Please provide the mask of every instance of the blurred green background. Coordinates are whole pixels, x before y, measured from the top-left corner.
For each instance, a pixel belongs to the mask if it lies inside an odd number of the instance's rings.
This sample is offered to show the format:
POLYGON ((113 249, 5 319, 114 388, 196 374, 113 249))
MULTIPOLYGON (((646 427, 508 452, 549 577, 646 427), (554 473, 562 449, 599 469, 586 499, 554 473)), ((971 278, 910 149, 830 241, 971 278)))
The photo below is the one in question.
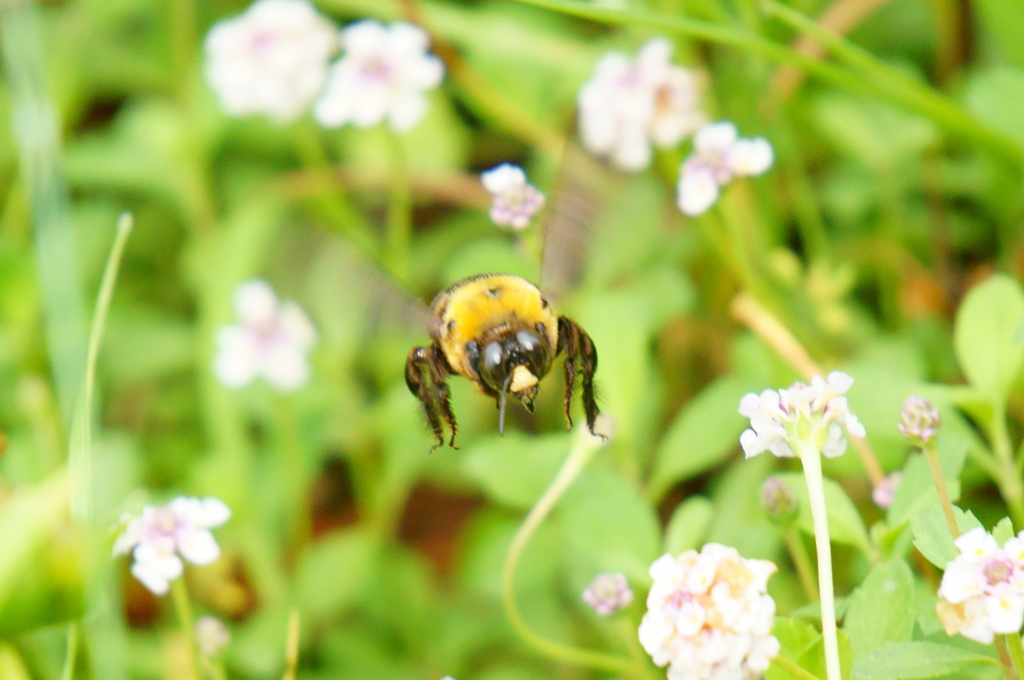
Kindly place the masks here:
MULTIPOLYGON (((853 452, 826 464, 846 513, 837 536, 837 590, 847 594, 880 558, 910 554, 908 521, 929 486, 923 462, 908 460, 896 426, 901 401, 921 391, 943 409, 942 455, 962 484, 962 501, 988 526, 1006 514, 987 449, 1004 421, 1008 445, 1021 435, 1020 333, 1024 143, 1024 8, 1001 0, 793 0, 783 4, 725 0, 513 1, 319 0, 318 8, 340 26, 364 17, 422 20, 449 69, 424 121, 398 143, 383 129, 326 131, 305 118, 289 125, 223 116, 202 76, 202 39, 212 23, 246 9, 238 0, 58 0, 5 3, 1 11, 4 78, 0 85, 0 425, 7 445, 0 461, 0 608, 0 678, 41 680, 61 677, 72 621, 79 650, 74 678, 188 678, 184 641, 168 598, 155 598, 129 575, 127 559, 108 557, 120 514, 181 494, 218 496, 234 509, 231 523, 215 532, 225 555, 212 566, 186 569, 195 609, 224 619, 233 637, 223 661, 231 678, 281 678, 289 611, 301 620, 299 677, 512 680, 604 675, 536 654, 513 630, 501 606, 502 565, 522 517, 548 484, 578 435, 563 431, 561 366, 543 383, 534 417, 515 407, 501 439, 493 404, 458 376, 451 381, 460 449, 437 449, 402 378, 406 353, 428 339, 411 309, 462 276, 495 269, 541 279, 542 231, 511 235, 492 225, 476 174, 503 161, 519 162, 554 205, 587 227, 580 248, 546 254, 554 269, 582 262, 582 275, 558 306, 590 333, 600 353, 599 396, 616 432, 533 537, 517 569, 516 598, 529 625, 548 638, 631 655, 653 559, 714 540, 781 565, 769 589, 787 616, 806 604, 782 534, 763 516, 757 489, 778 460, 740 461, 738 401, 746 391, 789 385, 799 373, 730 311, 742 292, 790 331, 822 367, 841 367, 857 379, 849 398, 884 472, 901 469, 913 480, 886 514, 871 504, 869 476, 853 452), (777 164, 764 177, 736 182, 708 217, 685 219, 675 207, 675 182, 688 145, 659 153, 651 170, 632 175, 592 167, 575 145, 575 96, 607 49, 629 52, 656 34, 673 39, 676 62, 706 71, 708 114, 773 142, 777 164), (261 276, 308 312, 319 334, 309 386, 285 396, 260 383, 237 392, 219 385, 212 372, 216 330, 234 319, 231 299, 239 282, 261 276), (96 373, 92 440, 83 439, 83 375, 94 304, 120 213, 135 216, 102 338, 96 373), (618 620, 601 620, 579 598, 596 572, 626 572, 638 596, 618 620), (411 219, 407 258, 379 265, 387 224, 411 219), (954 320, 966 291, 998 270, 1004 273, 964 321, 954 344, 954 320), (973 373, 966 363, 996 350, 1002 361, 973 373), (1005 387, 986 395, 978 371, 998 374, 1005 387), (92 502, 84 514, 69 514, 69 489, 92 502), (830 28, 821 50, 803 44, 823 24, 830 28)), ((920 636, 946 637, 927 615, 935 596, 919 577, 920 636)))

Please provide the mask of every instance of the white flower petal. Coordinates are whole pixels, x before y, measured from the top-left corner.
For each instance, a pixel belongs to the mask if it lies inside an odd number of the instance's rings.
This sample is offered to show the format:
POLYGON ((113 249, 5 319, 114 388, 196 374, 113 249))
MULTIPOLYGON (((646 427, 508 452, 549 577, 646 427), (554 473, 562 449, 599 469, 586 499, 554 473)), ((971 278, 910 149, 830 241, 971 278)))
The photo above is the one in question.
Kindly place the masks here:
POLYGON ((220 555, 220 549, 213 536, 210 532, 204 529, 197 529, 179 534, 179 551, 184 558, 196 565, 207 565, 217 560, 220 555))

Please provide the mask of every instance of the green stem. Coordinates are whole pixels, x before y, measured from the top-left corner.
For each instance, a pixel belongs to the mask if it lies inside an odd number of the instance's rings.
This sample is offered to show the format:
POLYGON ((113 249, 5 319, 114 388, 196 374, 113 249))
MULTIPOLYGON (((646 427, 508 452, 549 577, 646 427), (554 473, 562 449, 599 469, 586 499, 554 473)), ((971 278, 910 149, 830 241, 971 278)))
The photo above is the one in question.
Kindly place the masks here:
POLYGON ((408 282, 409 259, 412 231, 412 196, 408 173, 408 165, 403 140, 399 134, 392 132, 389 135, 391 142, 392 172, 393 176, 388 208, 386 233, 385 260, 390 273, 403 282, 408 282))
POLYGON ((1012 661, 1013 667, 1019 679, 1024 679, 1024 646, 1022 646, 1021 636, 1018 633, 1014 633, 1003 636, 1007 650, 1012 661))
POLYGON ((1001 472, 995 479, 1000 492, 1009 507, 1014 526, 1024 527, 1024 479, 1019 475, 1014 461, 1011 442, 1006 423, 1005 404, 995 404, 990 431, 990 438, 995 456, 1001 472))
POLYGON ((800 443, 799 452, 807 485, 817 551, 820 603, 823 633, 827 680, 842 680, 839 656, 833 583, 831 551, 821 463, 821 454, 816 446, 806 443, 800 443))
POLYGON ((942 471, 940 462, 934 440, 925 444, 922 450, 926 456, 940 499, 941 504, 954 540, 960 536, 960 532, 942 471))
POLYGON ((277 401, 275 412, 275 425, 278 433, 276 447, 278 458, 278 473, 285 488, 285 496, 283 504, 283 525, 289 549, 298 551, 310 541, 312 532, 306 496, 306 486, 308 469, 306 452, 302 442, 301 432, 295 406, 290 395, 282 395, 277 401))
POLYGON ((800 680, 820 680, 819 678, 794 662, 782 656, 778 656, 772 660, 772 664, 800 680))
POLYGON ((522 616, 515 599, 515 573, 522 554, 533 534, 548 515, 560 498, 582 470, 599 447, 594 438, 589 437, 578 441, 569 454, 550 485, 530 511, 514 537, 504 563, 502 579, 502 596, 505 613, 516 632, 524 641, 540 653, 561 661, 612 673, 624 673, 632 666, 630 659, 563 644, 544 637, 531 629, 522 616))
POLYGON ((188 663, 191 671, 190 675, 198 680, 203 680, 200 674, 198 661, 199 657, 196 640, 195 629, 195 622, 184 576, 182 576, 171 582, 171 592, 176 615, 184 633, 188 652, 188 663))
POLYGON ((808 601, 816 601, 818 593, 814 583, 814 574, 811 562, 806 547, 796 527, 791 527, 785 531, 785 543, 796 567, 800 582, 808 601))
POLYGON ((66 647, 66 653, 64 666, 61 675, 61 680, 72 680, 74 676, 75 668, 79 645, 79 624, 73 621, 68 627, 66 647))

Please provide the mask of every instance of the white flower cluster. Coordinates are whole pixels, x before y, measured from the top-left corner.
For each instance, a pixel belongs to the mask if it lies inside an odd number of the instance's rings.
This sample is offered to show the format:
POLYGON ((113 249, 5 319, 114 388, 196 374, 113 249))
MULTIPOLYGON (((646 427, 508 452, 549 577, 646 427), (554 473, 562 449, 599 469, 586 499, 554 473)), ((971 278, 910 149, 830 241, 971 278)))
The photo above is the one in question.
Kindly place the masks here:
POLYGON ((616 612, 627 607, 632 603, 634 596, 625 574, 619 572, 599 573, 584 591, 582 597, 583 601, 601 616, 610 616, 616 612))
POLYGON ((647 599, 647 610, 639 629, 640 642, 659 667, 669 666, 668 677, 672 680, 754 680, 760 678, 780 649, 779 641, 771 635, 775 612, 775 602, 766 592, 767 582, 777 567, 769 561, 742 558, 734 548, 716 544, 707 544, 700 553, 690 550, 675 558, 667 554, 655 561, 649 571, 654 582, 647 599))
POLYGON ((668 40, 656 37, 642 46, 634 60, 619 52, 606 53, 598 62, 594 75, 582 88, 578 97, 578 123, 583 146, 592 153, 609 158, 614 165, 626 171, 641 171, 650 164, 653 145, 663 148, 678 144, 707 121, 700 109, 701 95, 701 80, 694 72, 670 63, 672 48, 668 40))
POLYGON ((947 565, 938 593, 941 599, 937 606, 937 613, 948 635, 957 633, 984 644, 991 644, 995 634, 1017 634, 1024 623, 1024 531, 1009 539, 1001 549, 995 538, 980 528, 975 528, 960 536, 955 543, 960 554, 947 565))
POLYGON ((239 16, 218 22, 206 37, 206 76, 226 113, 235 116, 263 114, 280 123, 287 123, 302 115, 319 95, 313 114, 320 125, 333 128, 351 124, 366 128, 388 120, 395 131, 407 131, 423 118, 427 103, 423 93, 440 85, 444 71, 441 60, 427 52, 428 36, 420 27, 398 21, 389 27, 369 19, 354 23, 339 33, 329 21, 320 15, 308 0, 258 0, 239 16), (341 47, 343 54, 332 66, 329 61, 341 47))
POLYGON ((705 126, 694 135, 694 151, 683 163, 677 190, 677 203, 683 213, 690 216, 697 216, 706 212, 717 202, 721 188, 730 183, 735 177, 760 175, 767 171, 773 163, 773 149, 764 138, 740 138, 735 125, 727 120, 705 126))
POLYGON ((250 280, 240 285, 235 298, 236 312, 241 324, 223 326, 218 333, 218 349, 214 364, 215 374, 224 385, 236 389, 249 385, 257 376, 262 376, 275 388, 282 391, 296 390, 307 382, 311 373, 307 354, 316 342, 316 333, 304 311, 294 302, 280 303, 270 285, 264 280, 250 280))
POLYGON ((181 576, 184 566, 182 558, 196 565, 210 564, 220 557, 220 549, 209 529, 220 526, 231 517, 230 509, 217 498, 176 497, 166 506, 146 506, 140 516, 128 519, 125 529, 115 542, 114 554, 132 554, 134 560, 131 569, 132 574, 154 594, 163 595, 168 591, 170 582, 181 576))
POLYGON ((489 215, 496 225, 509 227, 519 230, 526 228, 535 214, 541 209, 544 203, 544 194, 528 183, 525 173, 520 166, 504 163, 481 174, 481 181, 486 190, 492 195, 492 204, 489 215))
POLYGON ((341 59, 332 66, 326 90, 314 109, 315 119, 324 127, 335 128, 351 123, 360 128, 372 127, 387 119, 394 130, 402 132, 410 129, 421 120, 427 109, 426 91, 436 88, 442 81, 445 67, 439 58, 427 52, 429 37, 420 27, 402 22, 392 24, 390 28, 371 20, 363 20, 348 27, 341 32, 341 42, 345 51, 341 59))
POLYGON ((849 411, 845 394, 853 384, 853 378, 839 371, 833 371, 824 379, 815 375, 810 385, 796 381, 789 389, 763 391, 760 395, 748 392, 740 401, 739 413, 750 419, 751 427, 742 433, 740 441, 746 457, 750 458, 767 450, 777 457, 794 457, 793 447, 801 442, 815 445, 825 457, 835 457, 844 453, 847 444, 843 431, 855 436, 865 437, 865 430, 854 414, 849 411))
POLYGON ((226 113, 233 116, 264 114, 279 123, 287 123, 299 117, 323 88, 329 61, 338 48, 337 31, 307 0, 259 0, 237 17, 220 21, 212 27, 205 40, 206 62, 206 76, 226 113))

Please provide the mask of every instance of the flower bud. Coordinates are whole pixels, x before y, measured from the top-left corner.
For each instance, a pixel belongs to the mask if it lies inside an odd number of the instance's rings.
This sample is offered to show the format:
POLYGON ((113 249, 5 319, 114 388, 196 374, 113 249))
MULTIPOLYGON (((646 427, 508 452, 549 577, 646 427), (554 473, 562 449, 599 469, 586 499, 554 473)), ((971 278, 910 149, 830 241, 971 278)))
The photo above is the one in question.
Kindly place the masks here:
POLYGON ((897 488, 900 482, 902 474, 900 471, 896 471, 886 476, 872 491, 872 499, 876 506, 882 509, 888 509, 892 503, 897 488))
POLYGON ((628 606, 633 601, 633 594, 625 575, 621 573, 603 573, 597 575, 582 595, 582 600, 602 616, 609 616, 619 610, 628 606))
POLYGON ((784 528, 791 526, 797 516, 799 509, 799 502, 792 489, 779 477, 772 476, 766 479, 761 488, 762 505, 772 521, 777 525, 784 528))
POLYGON ((919 445, 927 444, 936 436, 940 421, 939 411, 933 407, 931 403, 922 397, 916 396, 910 396, 901 407, 899 429, 903 436, 913 443, 919 445))
POLYGON ((205 656, 217 656, 230 642, 230 633, 220 620, 212 616, 203 616, 195 623, 195 635, 198 648, 205 656))

